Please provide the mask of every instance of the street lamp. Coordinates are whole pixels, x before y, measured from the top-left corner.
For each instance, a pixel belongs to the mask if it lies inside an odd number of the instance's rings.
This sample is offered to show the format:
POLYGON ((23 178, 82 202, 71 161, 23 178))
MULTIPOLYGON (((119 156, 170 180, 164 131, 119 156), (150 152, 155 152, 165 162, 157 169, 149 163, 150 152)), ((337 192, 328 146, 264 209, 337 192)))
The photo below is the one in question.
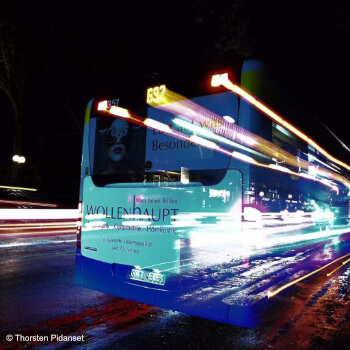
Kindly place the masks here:
POLYGON ((14 155, 12 158, 13 161, 18 163, 21 164, 25 163, 26 159, 24 156, 22 156, 14 155))

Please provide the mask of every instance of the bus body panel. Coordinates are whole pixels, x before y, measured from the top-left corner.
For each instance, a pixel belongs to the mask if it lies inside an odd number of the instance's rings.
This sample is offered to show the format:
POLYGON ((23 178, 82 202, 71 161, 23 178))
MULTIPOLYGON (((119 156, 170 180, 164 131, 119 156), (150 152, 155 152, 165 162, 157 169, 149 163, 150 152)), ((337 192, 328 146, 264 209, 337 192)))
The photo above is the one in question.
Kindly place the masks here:
POLYGON ((173 185, 161 187, 157 185, 142 185, 145 187, 126 187, 116 184, 111 187, 106 187, 95 190, 95 186, 89 176, 85 178, 83 195, 84 201, 82 227, 82 255, 99 261, 144 267, 162 264, 168 261, 174 261, 174 264, 167 264, 166 269, 177 271, 181 252, 179 240, 192 240, 199 235, 203 236, 214 229, 218 222, 225 223, 220 228, 220 234, 240 229, 242 200, 241 196, 242 182, 241 173, 236 170, 229 170, 226 176, 219 184, 211 186, 195 186, 177 187, 173 185))
MULTIPOLYGON (((135 129, 134 145, 144 144, 143 159, 139 151, 133 158, 142 163, 140 167, 144 180, 131 180, 127 167, 119 167, 124 170, 112 181, 114 174, 102 182, 94 173, 108 162, 105 141, 111 143, 120 136, 110 134, 111 124, 99 124, 99 111, 94 114, 91 100, 88 106, 85 120, 80 199, 82 203, 82 218, 81 249, 77 249, 75 278, 78 285, 117 296, 226 323, 250 327, 259 324, 259 301, 266 300, 268 288, 289 278, 289 274, 270 274, 255 285, 250 286, 250 272, 254 270, 254 254, 266 254, 256 247, 263 246, 269 238, 264 229, 288 231, 295 223, 287 221, 299 215, 317 226, 318 213, 325 224, 332 223, 327 211, 333 205, 348 223, 349 211, 349 189, 338 181, 338 193, 326 183, 307 177, 312 172, 276 160, 273 155, 265 156, 261 153, 269 147, 277 152, 289 152, 287 157, 310 162, 310 168, 327 167, 349 178, 340 168, 323 158, 313 149, 312 158, 310 145, 294 136, 246 102, 229 92, 189 100, 181 99, 173 104, 148 109, 147 118, 155 125, 163 124, 162 128, 129 125, 129 130, 135 129), (208 172, 210 177, 185 183, 182 178, 183 167, 185 176, 191 170, 208 172), (198 136, 211 142, 209 147, 194 143, 189 136, 198 136), (249 142, 233 145, 233 141, 241 142, 236 137, 240 132, 248 141, 251 137, 253 147, 249 150, 249 142), (236 119, 234 125, 221 124, 224 114, 236 119), (171 172, 181 172, 181 180, 171 180, 171 172), (168 128, 183 135, 177 139, 167 132, 168 128), (230 136, 226 143, 210 135, 230 136), (279 165, 287 172, 274 170, 269 165, 279 165), (243 287, 240 276, 247 276, 248 284, 243 287), (260 162, 260 167, 244 159, 254 159, 260 162), (224 133, 231 128, 235 133, 224 133), (258 147, 261 141, 264 147, 258 147)), ((243 64, 241 81, 243 86, 268 104, 277 100, 264 65, 257 61, 249 60, 243 64)))
MULTIPOLYGON (((233 248, 239 240, 241 229, 242 195, 242 173, 234 169, 229 169, 225 177, 219 184, 211 186, 194 186, 161 188, 153 187, 128 188, 117 184, 112 187, 101 188, 97 197, 92 195, 95 186, 89 176, 84 179, 84 204, 83 209, 81 253, 77 250, 76 261, 76 283, 88 288, 137 301, 223 322, 228 322, 229 310, 235 307, 224 302, 231 294, 232 288, 223 289, 219 280, 217 285, 211 281, 208 286, 213 289, 212 296, 208 298, 201 297, 198 293, 208 282, 203 281, 203 274, 217 268, 223 264, 229 264, 236 256, 237 250, 233 248), (165 282, 160 284, 130 278, 135 269, 164 276, 165 282), (146 217, 136 220, 133 215, 128 220, 124 215, 144 214, 149 213, 149 223, 146 217), (164 204, 162 199, 166 199, 168 203, 164 204), (216 289, 221 292, 216 296, 216 289), (168 210, 175 214, 170 215, 168 210)), ((249 325, 251 321, 239 318, 242 325, 249 325)))

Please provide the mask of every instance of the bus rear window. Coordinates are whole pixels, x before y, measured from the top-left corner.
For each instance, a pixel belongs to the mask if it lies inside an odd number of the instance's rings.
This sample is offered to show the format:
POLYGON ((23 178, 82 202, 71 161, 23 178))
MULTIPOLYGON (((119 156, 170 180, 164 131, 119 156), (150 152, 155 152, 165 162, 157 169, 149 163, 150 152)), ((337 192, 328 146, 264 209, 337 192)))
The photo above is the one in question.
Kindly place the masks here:
MULTIPOLYGON (((215 144, 206 134, 206 138, 200 137, 198 130, 191 129, 191 123, 186 128, 184 123, 178 122, 179 118, 162 111, 150 111, 147 118, 154 121, 161 120, 179 135, 183 135, 183 138, 170 135, 156 128, 137 125, 122 119, 101 115, 91 119, 90 126, 90 147, 91 171, 94 183, 98 186, 104 186, 114 183, 137 183, 167 185, 174 183, 178 185, 192 183, 211 185, 218 183, 224 177, 230 161, 230 156, 210 147, 210 143, 215 144), (208 142, 208 147, 202 145, 195 140, 199 139, 208 142)), ((216 147, 220 150, 220 145, 215 143, 216 147)))
MULTIPOLYGON (((99 116, 90 122, 90 149, 92 149, 92 175, 108 175, 108 177, 125 174, 140 173, 143 169, 145 161, 145 128, 128 122, 124 119, 105 116, 99 116)), ((125 182, 120 180, 117 182, 125 182)))

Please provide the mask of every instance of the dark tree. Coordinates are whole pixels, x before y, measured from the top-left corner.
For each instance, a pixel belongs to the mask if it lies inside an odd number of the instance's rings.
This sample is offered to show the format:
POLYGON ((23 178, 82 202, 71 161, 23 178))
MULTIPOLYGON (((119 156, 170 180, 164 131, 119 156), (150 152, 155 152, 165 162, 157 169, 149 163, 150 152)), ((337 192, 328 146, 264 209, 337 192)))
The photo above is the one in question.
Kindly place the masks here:
POLYGON ((237 54, 244 58, 251 57, 254 53, 254 37, 252 31, 252 6, 251 1, 239 0, 219 0, 214 2, 207 0, 195 0, 194 5, 196 14, 195 21, 204 27, 208 28, 208 36, 211 40, 211 44, 216 50, 218 54, 223 55, 237 54))
MULTIPOLYGON (((14 127, 13 154, 22 155, 22 147, 24 112, 26 91, 31 65, 28 42, 24 31, 17 25, 11 21, 2 20, 0 23, 0 92, 6 96, 10 102, 13 109, 14 127)), ((18 163, 13 162, 11 175, 12 180, 16 181, 18 176, 18 163)))

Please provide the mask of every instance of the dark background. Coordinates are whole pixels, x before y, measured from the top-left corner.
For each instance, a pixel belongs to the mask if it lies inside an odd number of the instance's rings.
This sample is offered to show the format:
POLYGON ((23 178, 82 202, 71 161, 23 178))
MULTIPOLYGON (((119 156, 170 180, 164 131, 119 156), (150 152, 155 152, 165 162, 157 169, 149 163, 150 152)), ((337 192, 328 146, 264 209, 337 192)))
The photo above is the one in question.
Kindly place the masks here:
MULTIPOLYGON (((87 102, 94 97, 120 98, 120 104, 128 108, 143 106, 146 88, 152 84, 165 83, 170 89, 188 97, 211 93, 208 84, 210 75, 217 70, 229 69, 238 80, 243 59, 252 58, 260 59, 267 63, 278 82, 288 107, 282 114, 317 140, 333 154, 348 162, 349 154, 321 124, 321 121, 349 146, 348 84, 350 76, 350 11, 349 2, 344 0, 296 1, 291 2, 275 1, 229 0, 127 2, 117 1, 99 1, 91 4, 81 1, 1 1, 0 3, 0 21, 14 22, 25 41, 30 71, 26 85, 24 128, 22 147, 27 163, 21 167, 17 185, 36 187, 55 202, 75 204, 78 197, 84 113, 87 102)), ((3 186, 12 182, 9 175, 13 150, 13 110, 6 96, 0 92, 0 180, 3 186)))

